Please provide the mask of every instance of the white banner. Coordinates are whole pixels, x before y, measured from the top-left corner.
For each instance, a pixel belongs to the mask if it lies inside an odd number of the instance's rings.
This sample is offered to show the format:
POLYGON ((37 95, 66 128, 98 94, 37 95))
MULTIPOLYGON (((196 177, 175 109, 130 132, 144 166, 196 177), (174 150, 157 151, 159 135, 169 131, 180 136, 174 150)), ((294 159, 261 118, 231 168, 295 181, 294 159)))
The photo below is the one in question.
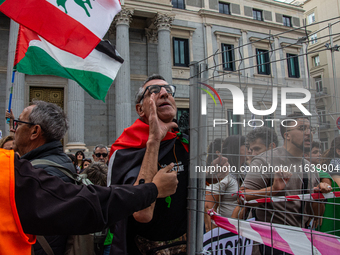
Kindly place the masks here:
MULTIPOLYGON (((216 228, 204 234, 203 239, 203 251, 209 251, 213 254, 224 255, 251 255, 252 251, 253 241, 249 239, 230 232, 222 228, 216 228)), ((254 221, 254 219, 250 219, 249 221, 254 221)))

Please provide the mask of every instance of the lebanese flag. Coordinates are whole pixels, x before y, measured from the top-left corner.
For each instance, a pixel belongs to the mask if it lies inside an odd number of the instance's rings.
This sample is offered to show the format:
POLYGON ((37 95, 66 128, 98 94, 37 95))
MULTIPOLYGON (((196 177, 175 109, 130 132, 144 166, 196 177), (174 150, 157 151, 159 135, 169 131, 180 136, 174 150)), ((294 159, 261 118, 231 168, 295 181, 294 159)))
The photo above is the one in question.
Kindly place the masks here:
POLYGON ((88 56, 105 35, 109 28, 114 17, 122 9, 118 0, 80 0, 82 1, 74 0, 0 0, 0 11, 15 21, 34 31, 46 40, 62 50, 72 53, 80 57, 84 58, 88 56))
POLYGON ((104 101, 108 90, 116 76, 118 71, 124 60, 119 55, 113 46, 108 41, 101 41, 98 45, 85 59, 59 49, 40 37, 34 32, 20 25, 16 53, 14 64, 14 70, 31 75, 54 75, 74 80, 86 91, 94 98, 104 101))

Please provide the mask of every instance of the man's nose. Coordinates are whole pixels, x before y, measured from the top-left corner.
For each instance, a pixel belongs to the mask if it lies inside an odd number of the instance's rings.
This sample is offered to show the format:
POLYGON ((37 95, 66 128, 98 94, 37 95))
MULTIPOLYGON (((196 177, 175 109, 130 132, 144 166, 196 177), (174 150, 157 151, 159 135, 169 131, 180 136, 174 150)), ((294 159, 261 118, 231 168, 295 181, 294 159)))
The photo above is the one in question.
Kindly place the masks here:
POLYGON ((165 98, 163 97, 167 98, 168 97, 168 93, 164 87, 162 87, 159 93, 160 98, 165 98))

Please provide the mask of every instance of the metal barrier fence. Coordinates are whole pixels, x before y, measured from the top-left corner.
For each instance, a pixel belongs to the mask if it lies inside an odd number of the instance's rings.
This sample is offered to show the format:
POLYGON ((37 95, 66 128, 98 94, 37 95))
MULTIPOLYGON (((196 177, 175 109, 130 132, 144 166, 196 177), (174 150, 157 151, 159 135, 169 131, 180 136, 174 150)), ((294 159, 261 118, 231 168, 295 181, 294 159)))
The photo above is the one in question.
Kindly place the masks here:
MULTIPOLYGON (((309 32, 310 27, 306 25, 280 34, 271 34, 270 30, 266 36, 246 41, 240 40, 237 46, 223 45, 224 49, 205 59, 191 64, 190 93, 190 176, 188 202, 189 215, 188 234, 188 254, 251 254, 252 249, 262 249, 257 254, 275 254, 272 248, 261 247, 260 242, 297 254, 323 254, 325 250, 340 249, 340 212, 339 201, 333 198, 320 197, 320 193, 312 188, 319 186, 322 180, 331 182, 324 187, 332 186, 329 197, 338 195, 339 189, 335 181, 338 177, 336 158, 340 158, 340 146, 339 129, 338 86, 335 61, 339 48, 333 41, 339 39, 339 34, 331 32, 339 28, 339 17, 316 23, 323 28, 309 32), (248 136, 262 126, 267 126, 265 146, 267 151, 258 160, 249 158, 251 150, 248 136), (223 223, 229 226, 237 235, 218 227, 207 233, 212 223, 207 213, 209 206, 219 209, 220 214, 229 220, 223 223), (310 163, 317 159, 307 150, 314 140, 319 142, 318 148, 323 152, 329 152, 321 157, 320 165, 310 163), (308 118, 302 124, 298 123, 295 130, 288 115, 294 112, 308 118), (318 72, 320 65, 319 59, 324 56, 331 60, 327 61, 328 73, 320 76, 318 72), (274 149, 272 145, 275 134, 267 130, 274 130, 278 137, 278 147, 283 146, 286 139, 285 148, 296 148, 287 150, 274 149), (330 176, 316 178, 316 168, 329 172, 333 170, 330 176), (289 34, 295 31, 302 31, 305 35, 296 40, 291 40, 289 34), (262 189, 262 193, 258 193, 250 197, 247 185, 253 190, 262 189), (228 158, 229 165, 224 172, 222 157, 228 158), (274 192, 273 185, 278 185, 279 181, 282 186, 281 192, 274 192), (320 219, 334 228, 322 229, 320 219), (315 47, 315 33, 322 34, 316 39, 323 44, 315 47), (212 160, 218 158, 220 170, 215 163, 211 168, 212 160), (206 184, 208 171, 215 173, 208 175, 210 181, 216 184, 206 184), (231 212, 236 213, 235 221, 231 221, 231 212), (287 126, 283 129, 284 139, 280 133, 281 126, 287 126), (242 196, 236 195, 241 191, 246 197, 245 201, 242 196), (228 141, 217 141, 232 136, 228 141), (275 168, 270 168, 270 164, 280 170, 275 173, 275 168), (306 219, 314 219, 307 225, 306 219), (255 217, 259 224, 253 225, 255 217), (239 211, 233 210, 239 204, 239 211), (288 225, 295 226, 295 228, 284 227, 288 225), (293 198, 284 197, 294 194, 293 198), (286 170, 292 174, 282 173, 286 170), (320 225, 314 227, 313 222, 320 225), (263 197, 262 201, 255 200, 263 197), (321 217, 314 217, 315 213, 321 217)), ((215 217, 215 224, 221 220, 215 217)))

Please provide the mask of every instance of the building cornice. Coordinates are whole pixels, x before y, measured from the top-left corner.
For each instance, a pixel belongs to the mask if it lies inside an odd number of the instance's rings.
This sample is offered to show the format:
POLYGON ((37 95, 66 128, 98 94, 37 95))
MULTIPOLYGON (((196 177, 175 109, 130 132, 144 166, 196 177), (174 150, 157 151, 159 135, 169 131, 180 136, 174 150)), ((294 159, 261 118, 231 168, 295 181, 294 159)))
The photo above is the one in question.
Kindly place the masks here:
POLYGON ((208 18, 210 18, 222 20, 233 22, 237 22, 245 24, 249 26, 249 30, 247 31, 258 32, 258 28, 262 28, 279 30, 281 32, 287 32, 296 34, 299 36, 305 35, 305 31, 302 29, 296 29, 292 31, 291 27, 287 27, 280 24, 271 23, 271 22, 258 21, 251 18, 242 17, 234 15, 224 15, 216 11, 207 10, 205 9, 201 9, 198 13, 201 17, 208 18), (251 23, 251 26, 248 25, 251 23))
POLYGON ((264 3, 270 6, 274 5, 275 6, 279 6, 283 8, 292 9, 290 10, 298 11, 302 13, 306 12, 305 11, 302 7, 295 5, 290 4, 288 3, 278 2, 274 0, 275 1, 259 0, 252 0, 252 2, 260 2, 261 4, 265 4, 264 3))

